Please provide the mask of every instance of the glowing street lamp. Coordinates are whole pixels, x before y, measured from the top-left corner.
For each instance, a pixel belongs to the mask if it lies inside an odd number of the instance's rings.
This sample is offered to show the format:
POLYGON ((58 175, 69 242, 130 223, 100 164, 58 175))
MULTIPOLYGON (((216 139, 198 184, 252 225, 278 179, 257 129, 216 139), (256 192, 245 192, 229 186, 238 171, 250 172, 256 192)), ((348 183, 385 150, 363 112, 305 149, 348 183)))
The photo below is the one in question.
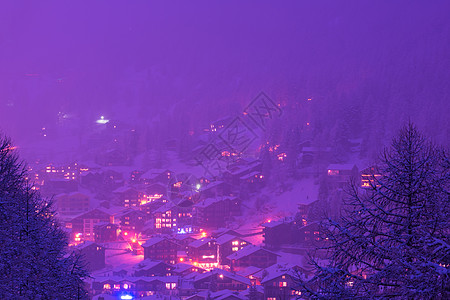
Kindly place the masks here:
POLYGON ((99 124, 106 124, 110 121, 107 119, 106 120, 104 116, 101 116, 100 119, 96 120, 96 123, 99 124))

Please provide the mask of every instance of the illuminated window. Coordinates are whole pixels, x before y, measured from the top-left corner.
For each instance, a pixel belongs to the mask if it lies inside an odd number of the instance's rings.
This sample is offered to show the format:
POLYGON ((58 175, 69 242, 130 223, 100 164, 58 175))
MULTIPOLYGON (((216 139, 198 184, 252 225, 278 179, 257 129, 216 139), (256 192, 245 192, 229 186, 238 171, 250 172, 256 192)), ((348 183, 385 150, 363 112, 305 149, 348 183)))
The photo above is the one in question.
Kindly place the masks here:
POLYGON ((328 170, 328 175, 331 176, 339 175, 339 170, 328 170))
POLYGON ((129 285, 125 283, 124 286, 123 284, 124 289, 128 289, 129 287, 129 285))
POLYGON ((104 284, 103 288, 106 289, 111 289, 111 288, 110 284, 104 284))
POLYGON ((239 242, 237 241, 233 241, 232 244, 234 246, 239 245, 239 242))
POLYGON ((119 290, 120 288, 120 284, 114 284, 114 289, 119 290))
POLYGON ((166 289, 175 289, 176 287, 176 283, 166 283, 166 289))
POLYGON ((232 251, 234 251, 234 252, 239 250, 239 248, 238 247, 234 247, 233 246, 232 251))

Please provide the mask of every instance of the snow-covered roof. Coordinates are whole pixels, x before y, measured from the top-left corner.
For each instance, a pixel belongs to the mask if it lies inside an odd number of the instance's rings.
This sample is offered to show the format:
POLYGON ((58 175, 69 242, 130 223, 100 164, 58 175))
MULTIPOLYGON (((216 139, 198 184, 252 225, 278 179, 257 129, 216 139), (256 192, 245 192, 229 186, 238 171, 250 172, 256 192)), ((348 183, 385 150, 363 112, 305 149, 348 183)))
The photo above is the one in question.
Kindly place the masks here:
POLYGON ((207 290, 202 290, 204 291, 201 291, 193 295, 186 298, 185 300, 188 300, 192 298, 200 297, 204 299, 206 299, 211 292, 207 290))
POLYGON ((185 275, 183 278, 187 280, 195 279, 195 278, 199 275, 201 274, 197 272, 192 272, 192 273, 185 275))
POLYGON ((156 266, 160 264, 167 264, 162 261, 155 260, 151 259, 144 259, 144 260, 138 263, 133 266, 133 269, 137 271, 138 270, 147 270, 151 269, 156 266))
POLYGON ((178 241, 182 241, 186 239, 192 239, 196 240, 193 236, 185 234, 178 234, 174 236, 174 239, 178 241))
POLYGON ((351 170, 357 165, 353 164, 331 164, 326 168, 329 170, 351 170))
POLYGON ((234 230, 227 228, 222 227, 217 229, 213 231, 212 231, 211 235, 215 237, 219 237, 225 234, 229 234, 234 235, 239 237, 243 235, 234 230))
POLYGON ((175 269, 172 271, 176 273, 181 273, 185 271, 190 269, 191 268, 202 269, 197 266, 195 266, 190 264, 182 263, 176 263, 178 264, 174 265, 175 269))
POLYGON ((189 264, 183 263, 176 263, 178 264, 174 265, 175 269, 173 270, 174 272, 179 273, 183 272, 195 266, 189 264))
POLYGON ((92 226, 96 227, 100 227, 109 226, 107 225, 112 226, 117 226, 119 225, 108 222, 99 222, 95 224, 92 226))
POLYGON ((236 165, 232 167, 228 170, 229 173, 234 176, 235 175, 239 175, 244 173, 250 170, 256 166, 259 162, 258 163, 254 163, 242 165, 236 165))
POLYGON ((261 271, 263 269, 253 266, 249 266, 245 268, 242 268, 238 271, 236 273, 242 276, 247 277, 250 275, 252 275, 261 271))
POLYGON ((205 238, 199 239, 194 241, 187 245, 190 247, 197 248, 202 246, 206 244, 211 241, 213 241, 213 239, 208 237, 209 238, 205 238))
POLYGON ((86 215, 88 215, 94 212, 94 211, 98 211, 104 213, 108 215, 112 215, 114 213, 109 212, 108 209, 104 208, 97 207, 97 208, 92 209, 86 212, 81 213, 77 215, 73 216, 72 220, 79 217, 86 215))
POLYGON ((206 185, 201 187, 200 190, 201 191, 206 191, 215 187, 219 186, 225 182, 223 181, 213 181, 211 182, 206 185))
POLYGON ((297 269, 301 269, 298 265, 290 263, 285 263, 287 264, 276 264, 269 267, 263 270, 261 274, 264 275, 261 281, 262 284, 283 275, 287 275, 295 277, 298 273, 294 270, 297 269))
POLYGON ((257 175, 261 174, 261 172, 259 171, 255 171, 253 172, 252 172, 246 175, 240 177, 241 180, 244 180, 249 179, 257 175))
POLYGON ((279 256, 279 255, 273 252, 255 245, 248 245, 240 250, 228 256, 227 258, 231 260, 238 260, 242 258, 252 254, 258 251, 263 251, 279 256))
POLYGON ((245 300, 249 299, 245 297, 236 292, 226 289, 224 290, 218 291, 214 293, 211 294, 211 297, 215 300, 220 300, 232 298, 245 300))
POLYGON ((120 218, 127 215, 132 213, 136 213, 142 215, 146 215, 145 213, 137 209, 131 208, 126 208, 122 210, 115 215, 116 218, 120 218))
MULTIPOLYGON (((239 293, 242 296, 246 298, 244 299, 248 299, 249 294, 251 287, 249 287, 249 288, 239 293)), ((261 285, 255 285, 256 289, 257 292, 263 294, 264 294, 264 287, 261 285)))
POLYGON ((173 202, 169 201, 169 202, 160 207, 153 212, 155 213, 164 213, 172 209, 176 206, 173 202))
POLYGON ((278 226, 282 224, 287 224, 290 222, 286 222, 282 220, 277 220, 279 221, 275 221, 267 222, 261 225, 262 226, 268 228, 273 228, 278 226))
POLYGON ((220 245, 221 245, 230 241, 237 238, 242 239, 234 235, 230 234, 225 234, 223 235, 222 235, 216 239, 216 243, 220 245))
POLYGON ((164 237, 152 237, 143 244, 140 246, 145 247, 149 247, 165 240, 168 240, 164 237))
POLYGON ((245 284, 250 285, 251 283, 249 279, 239 275, 220 269, 216 268, 211 271, 207 272, 206 272, 195 277, 196 282, 204 279, 209 277, 210 276, 215 274, 222 275, 233 280, 238 281, 245 284))

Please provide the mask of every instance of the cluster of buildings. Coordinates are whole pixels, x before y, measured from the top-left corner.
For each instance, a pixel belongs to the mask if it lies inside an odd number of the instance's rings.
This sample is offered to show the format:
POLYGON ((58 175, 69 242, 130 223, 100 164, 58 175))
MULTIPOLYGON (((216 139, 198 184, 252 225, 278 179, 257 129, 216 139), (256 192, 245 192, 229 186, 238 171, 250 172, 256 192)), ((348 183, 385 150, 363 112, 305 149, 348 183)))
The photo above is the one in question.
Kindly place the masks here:
POLYGON ((230 165, 220 178, 211 179, 205 177, 197 178, 189 174, 180 174, 164 169, 152 169, 145 172, 137 170, 128 172, 129 176, 112 167, 80 165, 76 163, 69 165, 49 165, 29 172, 37 177, 36 186, 44 196, 55 193, 54 200, 58 215, 67 233, 72 249, 82 254, 92 277, 86 283, 92 297, 102 298, 130 299, 154 296, 188 299, 247 299, 251 296, 256 299, 278 299, 276 295, 295 296, 292 283, 292 267, 279 262, 280 255, 260 245, 254 245, 242 234, 226 228, 231 228, 235 217, 240 216, 242 208, 241 190, 257 190, 264 185, 264 177, 261 172, 261 163, 257 160, 240 160, 230 165), (108 264, 108 256, 116 252, 120 255, 132 255, 137 259, 132 266, 121 267, 108 264), (271 295, 265 295, 266 289, 271 295), (273 287, 276 281, 276 292, 273 287))
MULTIPOLYGON (((296 289, 296 278, 301 277, 307 278, 313 275, 299 263, 292 262, 288 263, 282 257, 284 251, 304 256, 308 251, 323 242, 321 238, 320 217, 314 214, 321 206, 333 201, 332 197, 339 197, 350 178, 360 178, 362 187, 371 188, 376 170, 372 168, 360 172, 355 165, 332 164, 317 171, 314 163, 329 155, 330 148, 315 148, 305 144, 301 149, 297 163, 306 176, 323 176, 328 194, 301 205, 291 216, 261 224, 262 243, 252 243, 248 235, 232 229, 236 218, 240 217, 249 197, 253 193, 257 194, 266 184, 261 161, 256 159, 237 159, 229 163, 220 175, 214 178, 184 173, 177 173, 168 169, 133 170, 126 167, 131 156, 117 148, 96 157, 95 163, 52 164, 31 168, 29 173, 43 196, 53 196, 58 215, 67 233, 72 249, 82 254, 92 275, 86 283, 93 299, 131 299, 149 297, 172 299, 208 300, 247 299, 275 300, 294 299, 301 295, 296 289), (112 265, 107 261, 111 255, 133 257, 133 263, 112 265)), ((279 163, 284 163, 287 157, 278 144, 269 149, 279 163)), ((224 126, 219 124, 208 129, 213 132, 224 126)), ((222 156, 234 156, 231 152, 223 151, 222 156)), ((131 130, 128 139, 134 137, 131 130)))
MULTIPOLYGON (((313 274, 298 265, 279 262, 280 255, 263 247, 253 245, 241 235, 235 231, 223 228, 215 231, 205 237, 200 236, 159 235, 140 241, 143 249, 143 259, 131 266, 124 268, 105 268, 93 273, 94 279, 89 283, 92 295, 99 297, 100 295, 116 297, 118 300, 123 294, 131 299, 154 296, 162 298, 185 299, 270 299, 293 299, 300 295, 295 289, 298 276, 307 278, 313 274)), ((90 250, 95 251, 94 242, 90 250)))

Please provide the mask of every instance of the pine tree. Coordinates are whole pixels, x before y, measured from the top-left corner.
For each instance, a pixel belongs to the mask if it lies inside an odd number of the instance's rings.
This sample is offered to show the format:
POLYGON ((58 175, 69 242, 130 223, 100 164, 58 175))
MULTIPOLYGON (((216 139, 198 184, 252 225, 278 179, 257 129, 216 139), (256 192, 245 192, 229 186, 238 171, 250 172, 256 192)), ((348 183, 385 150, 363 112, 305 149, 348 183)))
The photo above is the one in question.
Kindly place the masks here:
POLYGON ((0 272, 2 280, 0 280, 0 299, 81 299, 87 297, 82 280, 87 274, 79 257, 67 252, 67 245, 65 233, 60 229, 52 208, 52 201, 43 200, 26 179, 26 170, 24 164, 19 162, 8 138, 0 138, 0 272))
POLYGON ((315 298, 390 298, 448 299, 450 295, 450 240, 449 236, 450 220, 450 166, 448 154, 441 148, 433 144, 423 137, 413 125, 409 123, 393 141, 392 145, 382 153, 377 172, 380 176, 371 176, 371 188, 363 190, 357 181, 350 185, 348 197, 345 201, 345 208, 339 221, 329 220, 324 224, 326 238, 330 244, 326 248, 329 252, 329 263, 324 264, 315 259, 311 261, 315 268, 315 276, 309 281, 299 281, 302 294, 315 298))

